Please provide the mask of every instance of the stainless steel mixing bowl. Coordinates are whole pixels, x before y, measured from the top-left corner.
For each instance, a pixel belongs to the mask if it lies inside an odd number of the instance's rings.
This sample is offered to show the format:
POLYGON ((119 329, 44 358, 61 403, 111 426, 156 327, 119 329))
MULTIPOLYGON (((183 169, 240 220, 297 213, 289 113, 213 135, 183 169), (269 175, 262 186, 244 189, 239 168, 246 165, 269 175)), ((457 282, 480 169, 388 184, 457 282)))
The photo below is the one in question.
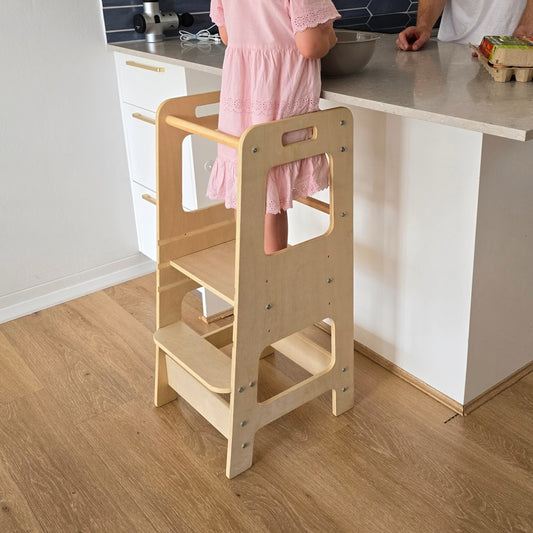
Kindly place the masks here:
POLYGON ((335 32, 339 41, 322 60, 322 74, 326 76, 340 76, 353 74, 362 70, 369 62, 375 50, 376 42, 380 37, 374 33, 336 29, 335 32))

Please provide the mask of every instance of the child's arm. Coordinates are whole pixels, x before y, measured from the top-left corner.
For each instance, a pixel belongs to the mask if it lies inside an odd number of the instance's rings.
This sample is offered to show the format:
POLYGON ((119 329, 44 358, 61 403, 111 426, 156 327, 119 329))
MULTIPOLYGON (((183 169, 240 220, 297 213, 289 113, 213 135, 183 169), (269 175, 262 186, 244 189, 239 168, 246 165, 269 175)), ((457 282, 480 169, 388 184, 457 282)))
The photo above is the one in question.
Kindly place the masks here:
POLYGON ((330 21, 294 34, 297 47, 302 56, 308 59, 319 59, 325 56, 329 51, 337 42, 337 38, 333 28, 333 21, 330 21))
POLYGON ((226 45, 228 44, 228 36, 225 22, 225 18, 222 0, 211 0, 210 5, 210 15, 211 19, 218 27, 220 37, 223 43, 226 45))
POLYGON ((227 32, 226 27, 222 26, 218 28, 220 37, 223 43, 227 46, 228 44, 228 36, 227 32))

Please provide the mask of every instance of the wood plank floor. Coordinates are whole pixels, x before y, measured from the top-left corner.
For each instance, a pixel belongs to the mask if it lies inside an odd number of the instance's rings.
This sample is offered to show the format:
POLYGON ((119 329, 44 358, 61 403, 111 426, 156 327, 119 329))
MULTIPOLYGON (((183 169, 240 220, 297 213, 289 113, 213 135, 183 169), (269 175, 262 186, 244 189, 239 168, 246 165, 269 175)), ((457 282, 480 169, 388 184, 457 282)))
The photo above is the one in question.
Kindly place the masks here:
MULTIPOLYGON (((352 411, 335 419, 330 412, 330 395, 324 395, 257 432, 253 468, 231 481, 225 478, 226 440, 181 399, 159 409, 153 407, 155 277, 151 275, 0 325, 0 532, 230 532, 235 531, 268 532, 533 532, 533 374, 529 375, 467 417, 458 416, 356 352, 356 405, 352 411)), ((266 398, 306 375, 277 353, 261 361, 260 394, 266 398)), ((186 308, 189 324, 202 333, 219 326, 200 322, 198 301, 191 295, 186 308)), ((316 329, 316 338, 327 346, 330 337, 316 329)))

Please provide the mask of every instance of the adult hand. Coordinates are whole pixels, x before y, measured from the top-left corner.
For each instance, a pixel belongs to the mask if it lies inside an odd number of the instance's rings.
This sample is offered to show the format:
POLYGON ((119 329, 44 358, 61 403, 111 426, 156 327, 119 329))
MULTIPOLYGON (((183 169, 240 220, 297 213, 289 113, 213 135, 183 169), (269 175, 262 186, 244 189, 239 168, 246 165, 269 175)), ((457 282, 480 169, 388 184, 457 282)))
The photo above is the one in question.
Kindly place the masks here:
POLYGON ((410 26, 400 33, 396 41, 398 48, 405 51, 417 51, 428 42, 432 31, 425 27, 417 26, 410 26))
POLYGON ((527 37, 533 37, 533 24, 525 24, 521 23, 516 29, 513 34, 513 36, 520 37, 520 38, 527 37))
POLYGON ((516 29, 513 34, 514 36, 521 37, 533 37, 533 0, 527 0, 526 5, 520 20, 516 29))

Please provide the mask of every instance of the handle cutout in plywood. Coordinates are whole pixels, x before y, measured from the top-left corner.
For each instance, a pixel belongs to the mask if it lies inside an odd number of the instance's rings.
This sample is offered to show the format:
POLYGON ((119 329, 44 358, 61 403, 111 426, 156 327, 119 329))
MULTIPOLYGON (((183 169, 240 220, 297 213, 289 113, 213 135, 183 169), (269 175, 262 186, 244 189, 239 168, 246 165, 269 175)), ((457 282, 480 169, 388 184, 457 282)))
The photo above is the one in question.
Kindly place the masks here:
POLYGON ((315 112, 279 120, 270 123, 258 124, 249 128, 246 133, 246 137, 242 139, 243 153, 262 153, 261 165, 279 165, 307 158, 319 154, 328 154, 332 156, 342 153, 343 166, 347 165, 352 155, 352 119, 343 108, 336 108, 329 110, 315 112), (281 139, 292 132, 310 129, 316 131, 309 139, 298 142, 292 142, 289 138, 282 146, 281 139))
POLYGON ((165 72, 165 68, 156 66, 148 65, 140 63, 133 61, 126 61, 126 65, 136 68, 138 68, 154 72, 160 73, 165 72))
POLYGON ((314 140, 317 138, 317 128, 315 126, 307 128, 301 129, 285 132, 282 136, 281 142, 284 147, 294 144, 298 142, 302 142, 314 140))

